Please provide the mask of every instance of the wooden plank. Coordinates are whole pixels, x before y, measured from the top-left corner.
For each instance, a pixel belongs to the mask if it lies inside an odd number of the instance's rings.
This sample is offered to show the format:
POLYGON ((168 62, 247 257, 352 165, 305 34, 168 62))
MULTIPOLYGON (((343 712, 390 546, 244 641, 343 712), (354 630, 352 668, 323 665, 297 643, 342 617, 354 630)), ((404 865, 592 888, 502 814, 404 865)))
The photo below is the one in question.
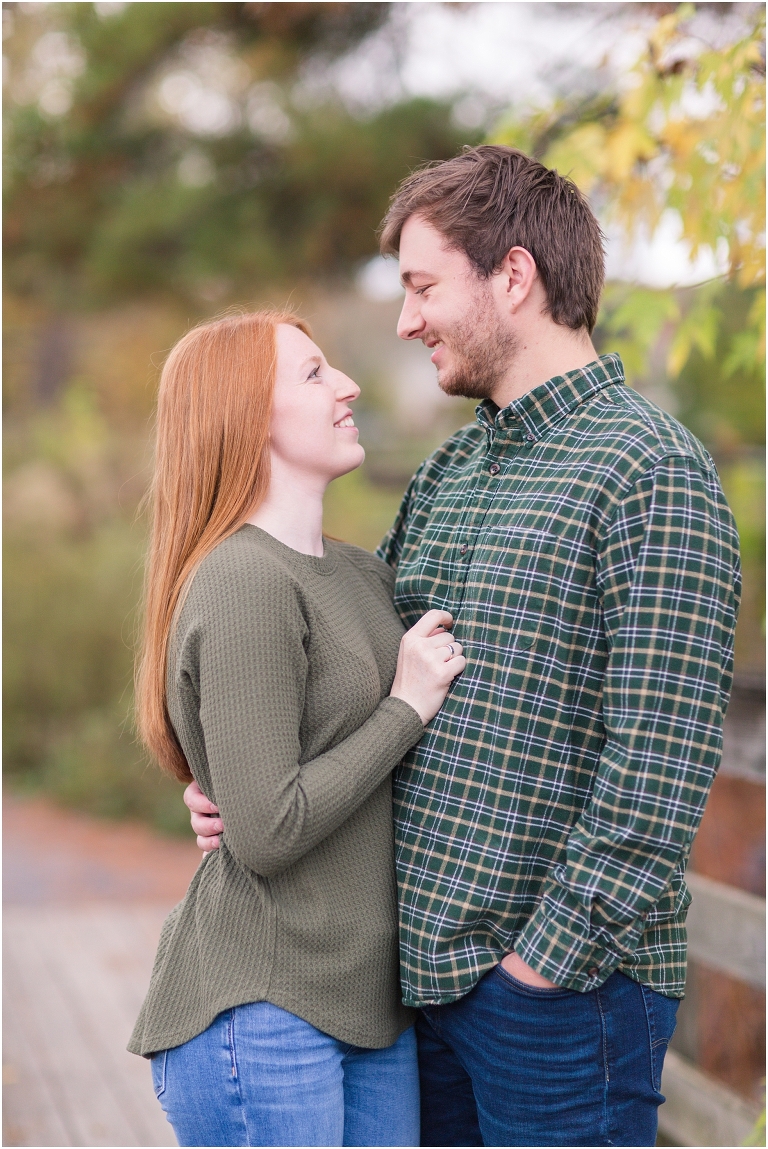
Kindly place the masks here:
POLYGON ((659 1130, 662 1136, 673 1145, 697 1147, 721 1146, 725 1147, 743 1145, 754 1126, 759 1111, 722 1084, 699 1070, 689 1061, 670 1049, 665 1059, 661 1090, 667 1101, 659 1108, 659 1130))
POLYGON ((16 981, 6 961, 3 991, 3 1144, 10 1146, 68 1146, 74 1144, 74 1133, 65 1124, 56 1099, 51 1090, 48 1076, 40 1071, 40 1065, 29 1042, 23 997, 19 998, 16 981))
POLYGON ((689 955, 713 968, 721 970, 758 988, 764 988, 766 983, 765 952, 766 920, 766 904, 764 899, 689 870, 686 879, 693 896, 687 919, 689 955))
POLYGON ((23 1028, 36 1076, 43 1081, 67 1138, 29 1140, 27 1133, 37 1100, 25 1086, 25 1074, 20 1074, 8 1103, 14 1110, 7 1115, 6 1127, 22 1131, 10 1144, 130 1146, 174 1146, 173 1134, 154 1096, 148 1063, 127 1053, 124 1047, 136 1014, 135 1006, 145 991, 157 932, 163 915, 156 908, 91 906, 84 909, 9 907, 6 911, 6 977, 9 993, 18 1000, 18 1011, 8 1021, 11 1047, 20 1045, 19 1029, 23 1028))
POLYGON ((135 1145, 173 1144, 172 1133, 152 1090, 149 1062, 128 1053, 125 1048, 148 985, 158 935, 165 913, 137 906, 120 907, 91 907, 75 913, 67 910, 48 911, 48 918, 61 945, 75 960, 57 964, 57 974, 64 993, 78 1004, 78 1020, 84 1038, 109 1070, 114 1092, 119 1098, 122 1111, 134 1133, 135 1145))
MULTIPOLYGON (((5 1042, 13 1048, 20 1040, 22 1031, 30 1047, 33 1072, 46 1086, 59 1119, 66 1132, 61 1141, 41 1139, 41 1145, 91 1145, 100 1143, 90 1137, 79 1114, 92 1108, 87 1089, 74 1091, 66 1081, 68 1059, 70 1068, 76 1065, 75 1077, 84 1074, 98 1080, 98 1067, 93 1065, 90 1051, 82 1049, 72 1026, 68 1010, 45 976, 40 977, 40 966, 35 953, 29 954, 27 944, 19 944, 7 910, 5 914, 4 979, 10 997, 18 1003, 17 1018, 6 1021, 5 1042)), ((24 1111, 33 1109, 34 1098, 27 1093, 28 1078, 20 1077, 12 1097, 6 1096, 6 1124, 23 1131, 17 1143, 29 1143, 29 1132, 24 1111), (7 1110, 12 1102, 17 1106, 13 1113, 7 1110)), ((100 1125, 102 1096, 96 1099, 96 1124, 100 1125)))
POLYGON ((11 975, 24 999, 24 1014, 29 1035, 41 1073, 48 1079, 64 1121, 72 1133, 71 1145, 137 1145, 139 1137, 124 1109, 108 1066, 104 1064, 103 1052, 94 1041, 81 1015, 82 1003, 70 994, 59 976, 60 967, 77 958, 61 941, 46 920, 47 911, 21 912, 6 914, 7 952, 12 951, 11 975))

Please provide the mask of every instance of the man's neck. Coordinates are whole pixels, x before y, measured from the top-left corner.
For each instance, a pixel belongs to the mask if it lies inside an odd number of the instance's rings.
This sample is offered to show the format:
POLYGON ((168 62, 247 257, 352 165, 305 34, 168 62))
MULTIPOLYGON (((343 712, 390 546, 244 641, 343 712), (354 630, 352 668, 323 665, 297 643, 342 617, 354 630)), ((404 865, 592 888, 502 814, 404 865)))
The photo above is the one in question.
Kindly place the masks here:
POLYGON ((520 334, 520 340, 507 371, 494 390, 492 399, 500 409, 552 378, 584 367, 599 357, 585 328, 575 331, 548 319, 520 334))

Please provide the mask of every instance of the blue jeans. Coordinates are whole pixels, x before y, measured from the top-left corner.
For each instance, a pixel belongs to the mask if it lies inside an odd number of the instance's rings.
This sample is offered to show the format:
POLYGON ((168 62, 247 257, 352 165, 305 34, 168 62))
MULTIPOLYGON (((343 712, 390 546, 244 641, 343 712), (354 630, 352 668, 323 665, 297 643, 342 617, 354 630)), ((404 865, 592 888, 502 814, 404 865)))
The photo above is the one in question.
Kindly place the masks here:
POLYGON ((267 1002, 242 1005, 219 1014, 208 1029, 184 1044, 152 1056, 153 1087, 181 1146, 417 1146, 419 1134, 419 1099, 415 1033, 411 1027, 391 1046, 384 1049, 364 1049, 336 1040, 292 1014, 267 1002))
POLYGON ((656 1141, 658 1106, 665 1100, 659 1091, 664 1055, 674 1029, 678 1002, 642 986, 616 971, 600 988, 587 993, 528 987, 497 966, 466 996, 451 1004, 422 1008, 417 1025, 421 1087, 422 1146, 654 1146, 656 1141))

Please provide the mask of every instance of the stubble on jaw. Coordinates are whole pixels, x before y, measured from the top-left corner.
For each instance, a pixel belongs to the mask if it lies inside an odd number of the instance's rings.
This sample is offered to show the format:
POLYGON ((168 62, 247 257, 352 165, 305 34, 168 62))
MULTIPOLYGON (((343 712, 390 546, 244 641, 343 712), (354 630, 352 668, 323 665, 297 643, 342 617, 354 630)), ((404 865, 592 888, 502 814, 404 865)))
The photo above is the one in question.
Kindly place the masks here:
POLYGON ((452 327, 449 339, 438 334, 450 351, 453 363, 449 370, 438 373, 438 386, 447 395, 479 400, 491 398, 499 383, 508 370, 511 360, 516 356, 519 346, 518 338, 503 326, 495 312, 490 284, 482 280, 472 306, 463 320, 452 327))

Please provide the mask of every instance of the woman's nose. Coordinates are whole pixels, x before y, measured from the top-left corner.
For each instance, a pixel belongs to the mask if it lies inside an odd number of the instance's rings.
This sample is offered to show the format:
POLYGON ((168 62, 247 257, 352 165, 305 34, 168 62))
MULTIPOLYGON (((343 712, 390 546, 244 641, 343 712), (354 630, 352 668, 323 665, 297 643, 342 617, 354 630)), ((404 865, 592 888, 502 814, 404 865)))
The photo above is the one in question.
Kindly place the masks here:
POLYGON ((341 372, 338 372, 339 379, 337 386, 337 399, 340 401, 352 401, 360 395, 360 387, 352 380, 341 372))

